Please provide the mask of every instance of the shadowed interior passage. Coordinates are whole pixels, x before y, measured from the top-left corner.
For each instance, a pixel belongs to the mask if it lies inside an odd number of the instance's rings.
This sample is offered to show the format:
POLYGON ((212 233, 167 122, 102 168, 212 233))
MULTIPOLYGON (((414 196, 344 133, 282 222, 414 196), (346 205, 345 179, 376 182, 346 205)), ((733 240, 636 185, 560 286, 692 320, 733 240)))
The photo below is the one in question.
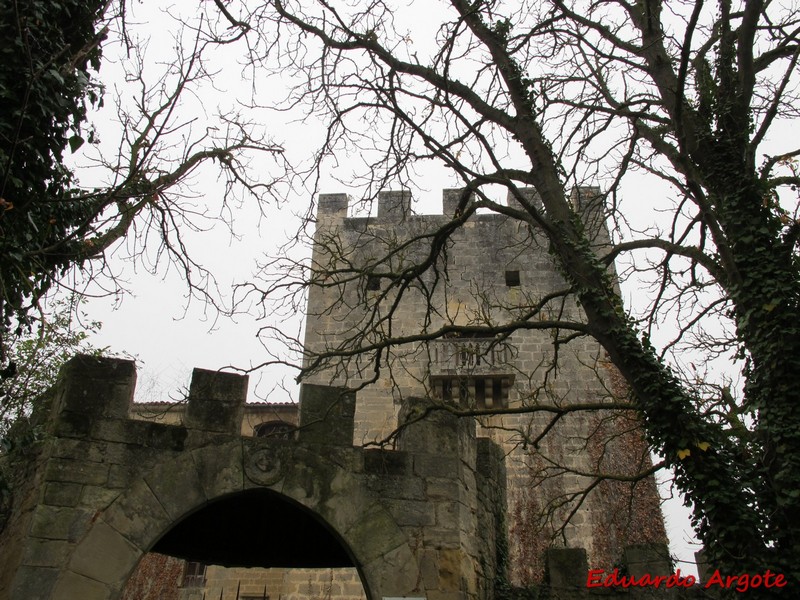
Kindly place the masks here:
POLYGON ((219 500, 188 516, 169 531, 155 544, 152 551, 194 561, 231 567, 252 567, 327 568, 356 566, 347 551, 327 526, 302 506, 268 490, 251 490, 219 500))

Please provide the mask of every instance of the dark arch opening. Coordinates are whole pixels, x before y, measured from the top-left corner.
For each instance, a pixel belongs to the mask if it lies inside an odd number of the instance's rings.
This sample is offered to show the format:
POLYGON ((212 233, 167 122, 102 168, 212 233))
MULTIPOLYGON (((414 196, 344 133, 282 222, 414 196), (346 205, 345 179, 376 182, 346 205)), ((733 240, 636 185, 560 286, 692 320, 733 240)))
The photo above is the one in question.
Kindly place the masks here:
POLYGON ((330 527, 308 509, 291 499, 269 490, 255 489, 231 495, 216 501, 193 513, 171 528, 153 547, 151 551, 188 560, 231 567, 331 568, 356 566, 347 548, 330 527))

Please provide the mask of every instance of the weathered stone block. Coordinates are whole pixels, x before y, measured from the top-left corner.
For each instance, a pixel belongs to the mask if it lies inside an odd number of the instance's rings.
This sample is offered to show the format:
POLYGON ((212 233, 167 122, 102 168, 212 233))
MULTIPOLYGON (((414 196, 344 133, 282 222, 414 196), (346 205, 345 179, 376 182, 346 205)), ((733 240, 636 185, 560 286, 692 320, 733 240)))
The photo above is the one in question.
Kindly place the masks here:
POLYGON ((44 498, 44 503, 51 506, 56 506, 69 507, 77 505, 80 499, 83 487, 81 484, 65 482, 50 482, 46 484, 44 498))
POLYGON ((106 486, 87 486, 83 486, 80 502, 80 506, 98 509, 105 509, 119 497, 121 490, 106 486))
POLYGON ((205 503, 207 499, 194 462, 188 453, 177 457, 174 461, 158 465, 143 477, 147 484, 172 519, 178 519, 205 503))
POLYGON ((667 576, 672 573, 672 564, 668 547, 664 544, 644 544, 625 547, 625 561, 630 574, 638 578, 648 573, 652 576, 658 576, 662 575, 667 576))
POLYGON ((461 419, 445 410, 433 409, 423 418, 419 418, 430 405, 430 400, 419 398, 408 398, 404 403, 400 412, 399 419, 402 429, 398 437, 398 448, 409 452, 456 456, 461 454, 464 449, 464 442, 474 435, 475 423, 470 419, 461 419))
POLYGON ((54 425, 54 431, 55 435, 66 437, 74 437, 78 438, 88 436, 92 429, 93 421, 90 415, 77 412, 66 411, 61 413, 58 420, 54 425))
POLYGON ((439 585, 438 551, 431 549, 425 549, 420 552, 419 560, 420 566, 420 573, 422 577, 424 585, 426 589, 436 589, 439 585))
POLYGON ((375 492, 382 498, 404 499, 411 500, 423 500, 427 499, 431 496, 426 493, 423 480, 415 477, 390 476, 382 475, 375 475, 367 477, 367 486, 369 490, 375 492))
POLYGON ((546 581, 553 590, 581 590, 585 589, 588 566, 586 551, 582 548, 551 548, 546 551, 546 570, 545 575, 546 581))
POLYGON ((427 498, 434 500, 458 498, 462 487, 459 481, 449 477, 440 479, 427 477, 425 480, 425 493, 427 498))
POLYGON ((193 372, 185 421, 187 427, 215 432, 236 433, 240 431, 247 391, 248 377, 244 375, 199 369, 195 368, 193 372))
POLYGON ((443 548, 460 548, 461 544, 460 532, 455 529, 444 529, 436 527, 426 527, 423 531, 423 542, 427 547, 440 549, 443 548))
POLYGON ((440 591, 459 591, 461 585, 462 567, 466 565, 465 557, 460 549, 449 548, 445 548, 438 551, 439 583, 438 587, 440 591))
POLYGON ((352 446, 354 426, 355 402, 355 394, 344 388, 307 384, 302 384, 300 394, 299 435, 299 440, 306 443, 346 446, 352 446))
POLYGON ((585 229, 590 240, 597 244, 608 243, 608 231, 605 220, 605 199, 601 192, 600 188, 591 186, 578 187, 571 190, 570 199, 573 205, 575 212, 579 214, 583 221, 585 229))
POLYGON ((126 420, 107 420, 99 422, 96 426, 94 434, 97 439, 132 446, 131 450, 142 448, 148 448, 180 451, 184 448, 188 433, 185 427, 178 425, 172 425, 126 420))
POLYGON ((50 600, 57 597, 53 595, 53 588, 59 575, 59 569, 45 568, 30 566, 21 566, 16 573, 12 585, 11 600, 50 600))
POLYGON ((134 464, 130 464, 126 465, 110 465, 107 487, 110 489, 118 490, 128 486, 138 475, 140 471, 140 465, 134 464))
POLYGON ((92 529, 73 554, 69 570, 79 575, 83 575, 99 582, 114 585, 121 583, 123 578, 127 576, 130 568, 138 561, 141 551, 113 528, 104 522, 99 522, 92 529))
POLYGON ((445 456, 430 454, 418 454, 414 456, 414 473, 422 477, 451 478, 458 478, 461 462, 457 456, 445 456))
POLYGON ((198 476, 206 497, 210 499, 215 498, 223 494, 243 489, 243 477, 242 446, 241 442, 231 442, 224 444, 204 447, 192 452, 198 476))
MULTIPOLYGON (((542 202, 538 194, 534 188, 520 188, 516 191, 522 196, 522 201, 526 202, 541 210, 542 208, 542 202)), ((518 197, 509 189, 507 196, 507 203, 509 207, 520 208, 522 207, 522 203, 518 197)))
POLYGON ((363 451, 364 461, 364 471, 371 474, 395 476, 409 475, 411 471, 412 460, 410 455, 405 452, 388 450, 372 449, 363 451))
POLYGON ((435 503, 436 527, 461 531, 464 529, 460 521, 461 517, 459 509, 460 505, 456 502, 440 501, 435 503))
POLYGON ((22 565, 61 568, 64 564, 73 545, 64 540, 30 539, 26 547, 22 557, 22 565))
MULTIPOLYGON (((459 188, 455 189, 443 189, 443 214, 448 217, 453 217, 466 190, 459 188)), ((473 202, 474 202, 474 194, 470 194, 470 195, 466 202, 465 206, 467 206, 473 202)))
POLYGON ((70 507, 54 507, 43 505, 38 505, 34 512, 31 524, 31 535, 37 538, 76 541, 85 533, 92 516, 88 511, 70 507))
POLYGON ((402 545, 387 552, 374 561, 363 565, 363 571, 368 581, 375 585, 368 596, 372 598, 389 597, 417 597, 421 595, 418 588, 420 577, 416 561, 410 552, 408 546, 402 545))
POLYGON ((53 593, 52 600, 107 600, 110 592, 109 586, 94 580, 75 573, 68 570, 60 577, 53 593))
POLYGON ((698 572, 698 580, 702 583, 707 582, 711 572, 709 563, 708 562, 705 550, 705 548, 694 553, 696 563, 698 572))
POLYGON ((56 482, 64 482, 80 484, 101 485, 107 482, 108 476, 109 465, 100 463, 89 463, 78 460, 54 459, 49 462, 46 474, 46 480, 56 482))
POLYGON ((476 469, 479 474, 488 480, 500 483, 505 486, 506 475, 505 468, 505 455, 502 447, 495 443, 490 438, 480 437, 476 439, 477 449, 476 469))
POLYGON ((378 505, 374 506, 363 513, 346 533, 346 537, 349 541, 352 547, 358 549, 358 559, 363 564, 369 563, 383 555, 386 551, 404 545, 405 537, 387 511, 378 505))
POLYGON ((124 496, 120 496, 107 510, 104 516, 104 521, 113 528, 139 547, 148 548, 153 543, 154 539, 164 533, 169 527, 172 521, 145 481, 140 480, 132 486, 124 496))
POLYGON ((396 221, 404 221, 411 215, 411 192, 406 189, 401 191, 383 191, 378 193, 378 207, 377 218, 381 220, 396 221))
POLYGON ((51 456, 71 460, 85 460, 93 462, 101 462, 93 449, 96 445, 90 441, 81 439, 67 438, 56 438, 52 445, 51 456))
POLYGON ((134 393, 136 378, 135 361, 122 359, 89 357, 85 355, 78 355, 66 363, 61 369, 57 411, 67 423, 76 423, 75 415, 81 415, 92 421, 99 418, 125 418, 134 393))
POLYGON ((320 194, 318 198, 318 215, 321 217, 326 216, 328 217, 344 219, 347 214, 349 202, 349 198, 347 194, 320 194))
POLYGON ((434 525, 435 521, 435 516, 430 503, 420 501, 398 500, 392 500, 387 503, 392 514, 397 524, 401 526, 420 527, 426 527, 434 525))

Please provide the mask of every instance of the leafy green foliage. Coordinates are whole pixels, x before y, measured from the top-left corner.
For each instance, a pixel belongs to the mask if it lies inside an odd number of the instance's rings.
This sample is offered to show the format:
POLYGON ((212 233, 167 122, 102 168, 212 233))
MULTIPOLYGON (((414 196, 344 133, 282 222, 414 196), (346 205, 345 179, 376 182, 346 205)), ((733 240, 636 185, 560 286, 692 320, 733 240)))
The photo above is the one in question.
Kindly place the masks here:
POLYGON ((51 315, 40 320, 31 332, 19 338, 9 352, 9 364, 14 366, 0 384, 0 438, 4 447, 29 443, 39 436, 27 421, 37 402, 55 384, 59 371, 64 363, 77 354, 101 355, 103 351, 92 346, 89 341, 91 335, 101 328, 100 322, 88 320, 85 314, 80 314, 74 298, 55 301, 51 315))
POLYGON ((100 103, 100 88, 92 83, 91 72, 99 67, 101 34, 96 33, 96 24, 104 5, 100 2, 81 0, 18 0, 4 3, 0 15, 0 106, 0 194, 0 330, 7 330, 15 322, 28 326, 27 308, 45 293, 57 275, 70 264, 61 246, 79 227, 85 227, 93 212, 93 201, 84 199, 75 191, 73 173, 64 165, 65 149, 77 150, 86 138, 90 143, 94 134, 81 132, 87 117, 87 105, 100 103))
POLYGON ((80 314, 81 319, 74 319, 79 314, 76 297, 54 301, 51 314, 39 320, 29 333, 20 337, 8 352, 9 366, 0 373, 0 455, 4 460, 0 461, 0 533, 13 512, 14 498, 21 487, 26 484, 42 447, 39 443, 43 438, 42 420, 35 417, 37 411, 44 410, 48 391, 55 383, 62 365, 78 353, 100 355, 102 351, 91 346, 88 337, 100 328, 100 323, 86 320, 86 315, 80 314))

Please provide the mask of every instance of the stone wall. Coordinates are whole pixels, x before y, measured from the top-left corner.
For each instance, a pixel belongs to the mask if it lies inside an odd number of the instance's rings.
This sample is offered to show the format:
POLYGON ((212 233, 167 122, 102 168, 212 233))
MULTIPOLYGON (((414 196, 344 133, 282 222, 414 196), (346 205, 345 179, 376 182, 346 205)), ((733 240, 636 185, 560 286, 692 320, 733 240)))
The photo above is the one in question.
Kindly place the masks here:
MULTIPOLYGON (((464 196, 462 190, 444 190, 442 215, 414 215, 408 192, 379 192, 376 217, 348 217, 349 198, 342 193, 319 196, 312 269, 322 285, 309 287, 306 349, 307 382, 359 387, 355 413, 354 444, 390 442, 403 418, 401 407, 413 396, 477 411, 500 407, 500 414, 479 416, 478 435, 492 439, 506 453, 511 579, 520 586, 542 580, 544 573, 544 550, 550 546, 585 547, 593 564, 608 565, 620 559, 626 544, 666 542, 654 480, 648 479, 633 488, 605 483, 590 494, 583 493, 594 485, 589 474, 613 465, 626 475, 649 464, 648 452, 638 424, 631 415, 616 416, 607 411, 573 412, 554 421, 551 412, 534 412, 538 406, 613 402, 625 393, 599 344, 589 337, 561 331, 557 360, 552 329, 519 328, 508 337, 425 340, 425 336, 448 325, 479 328, 523 320, 582 320, 582 312, 572 296, 551 257, 545 235, 525 223, 499 214, 477 213, 450 234, 437 258, 405 285, 399 302, 396 274, 408 272, 429 259, 431 246, 457 213, 464 196), (350 355, 353 351, 389 337, 408 341, 377 352, 350 355), (340 356, 331 360, 317 359, 332 352, 340 356)), ((602 248, 610 239, 597 203, 598 190, 589 188, 573 193, 576 210, 583 213, 594 245, 602 248)), ((527 200, 537 203, 533 191, 524 190, 527 200)), ((511 196, 509 206, 520 206, 511 196)))
POLYGON ((171 557, 151 552, 141 560, 134 575, 130 578, 120 600, 200 600, 204 598, 218 600, 367 600, 359 574, 355 568, 319 568, 315 569, 267 568, 229 568, 216 565, 201 566, 199 573, 196 565, 171 557))
MULTIPOLYGON (((265 423, 285 423, 296 426, 298 422, 298 403, 247 403, 244 409, 240 432, 244 436, 256 436, 256 428, 265 423)), ((129 418, 136 420, 173 425, 183 425, 186 406, 186 403, 172 402, 153 402, 141 403, 137 402, 131 404, 129 418)))
MULTIPOLYGON (((585 496, 591 470, 640 468, 648 456, 634 417, 602 411, 567 415, 553 423, 547 414, 529 412, 541 406, 611 401, 626 393, 596 342, 579 337, 561 340, 557 365, 549 332, 533 330, 515 331, 508 339, 422 340, 418 337, 448 324, 469 328, 521 317, 550 294, 556 300, 543 304, 542 318, 581 318, 573 298, 554 294, 565 286, 540 234, 504 216, 478 213, 450 237, 444 254, 413 282, 400 303, 385 274, 406 270, 426 257, 431 236, 451 219, 445 215, 412 216, 407 193, 381 193, 377 218, 347 218, 347 196, 321 196, 313 264, 327 285, 310 291, 306 366, 327 349, 347 354, 386 333, 417 338, 381 354, 381 376, 372 384, 376 355, 356 353, 346 360, 319 364, 302 388, 296 434, 287 438, 254 438, 245 407, 247 377, 196 369, 185 409, 165 409, 159 422, 146 421, 138 408, 130 419, 136 369, 131 361, 81 358, 69 362, 53 395, 48 432, 22 486, 14 516, 0 538, 2 555, 13 558, 0 564, 0 597, 30 600, 49 598, 116 599, 142 556, 159 547, 180 524, 231 499, 266 492, 322 523, 348 550, 368 597, 426 596, 432 600, 493 599, 498 585, 539 583, 546 576, 545 551, 555 546, 586 548, 590 567, 605 567, 619 560, 629 544, 665 540, 652 479, 636 487, 601 484, 585 496), (495 406, 507 410, 473 419, 452 414, 462 408, 480 413, 495 406), (387 263, 374 262, 391 250, 387 263)), ((459 190, 449 190, 444 195, 445 214, 453 215, 463 197, 459 190)), ((594 235, 597 244, 608 241, 602 226, 594 235)), ((322 580, 314 579, 314 593, 326 590, 322 580)), ((178 554, 194 561, 177 539, 178 554)))
POLYGON ((209 566, 207 570, 207 583, 203 593, 209 598, 228 600, 260 600, 265 596, 272 600, 365 600, 366 596, 357 571, 353 568, 299 569, 274 568, 270 569, 235 569, 216 566, 209 566))
POLYGON ((102 600, 119 598, 134 568, 148 551, 170 547, 178 557, 197 561, 213 555, 223 564, 248 567, 288 557, 299 565, 319 544, 315 535, 301 536, 295 545, 289 533, 270 538, 269 531, 279 525, 289 531, 301 522, 323 528, 340 547, 330 560, 340 562, 343 549, 360 575, 366 597, 425 596, 433 600, 492 599, 497 551, 489 546, 503 533, 498 529, 497 492, 502 455, 485 440, 479 453, 473 423, 444 414, 437 416, 436 427, 410 425, 399 450, 352 447, 355 398, 348 390, 307 384, 301 387, 299 429, 293 439, 242 437, 247 377, 195 369, 182 425, 128 419, 136 380, 132 361, 78 357, 67 364, 52 399, 51 418, 31 475, 26 513, 8 525, 0 538, 0 554, 17 558, 0 563, 0 597, 15 600, 60 599, 102 600), (200 524, 198 539, 176 534, 188 522, 200 524), (249 506, 247 515, 212 512, 220 506, 249 506), (216 519, 237 523, 235 531, 221 529, 216 519), (262 517, 279 508, 281 517, 272 521, 262 517))

